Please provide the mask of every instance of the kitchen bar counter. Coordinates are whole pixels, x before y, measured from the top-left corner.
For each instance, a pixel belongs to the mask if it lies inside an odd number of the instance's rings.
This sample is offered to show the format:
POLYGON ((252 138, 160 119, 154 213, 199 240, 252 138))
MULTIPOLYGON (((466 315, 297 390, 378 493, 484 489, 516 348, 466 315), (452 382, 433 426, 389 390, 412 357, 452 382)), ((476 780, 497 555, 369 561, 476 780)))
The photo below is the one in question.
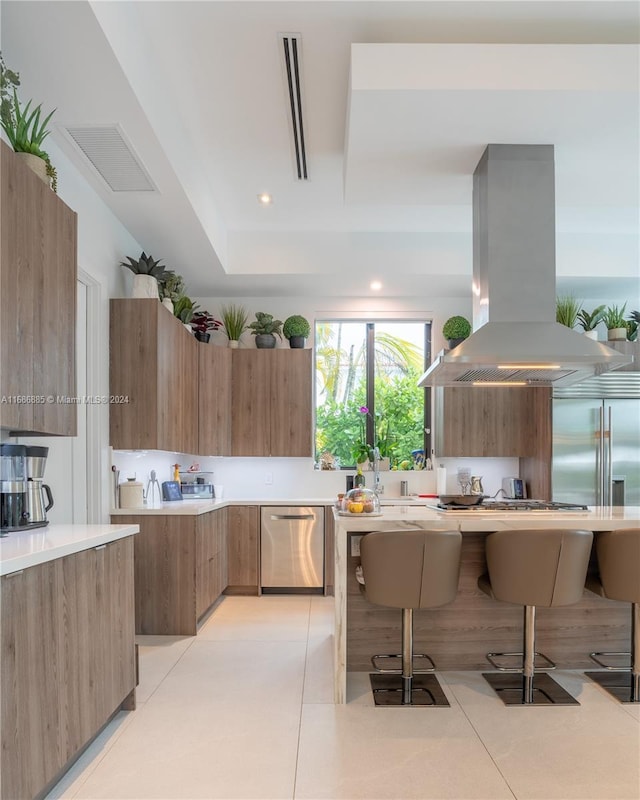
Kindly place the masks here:
POLYGON ((12 532, 0 540, 0 577, 8 574, 124 538, 139 533, 139 526, 130 524, 122 525, 96 524, 51 524, 45 527, 27 531, 12 532))
MULTIPOLYGON (((477 577, 485 570, 484 541, 486 533, 507 529, 540 529, 561 528, 599 531, 640 526, 640 507, 592 508, 576 512, 440 512, 424 507, 402 507, 383 508, 380 516, 361 514, 345 516, 334 510, 335 530, 335 644, 334 696, 336 704, 346 702, 346 670, 370 670, 369 659, 373 653, 399 651, 401 612, 370 604, 361 594, 353 574, 358 560, 347 551, 350 535, 380 530, 397 530, 419 528, 427 530, 459 530, 464 534, 460 585, 455 603, 443 610, 416 611, 416 651, 430 653, 441 669, 487 669, 483 654, 489 650, 510 651, 520 649, 522 608, 495 602, 477 590, 477 577), (439 613, 437 631, 432 621, 439 613)), ((548 655, 561 666, 589 666, 588 652, 596 650, 628 650, 629 617, 627 605, 585 594, 585 600, 577 606, 567 608, 562 624, 557 609, 546 626, 545 609, 539 609, 539 650, 545 653, 547 642, 551 642, 548 655), (590 626, 597 627, 598 635, 587 642, 590 626), (560 637, 565 637, 566 643, 559 644, 560 637)))
POLYGON ((323 506, 334 505, 335 497, 327 498, 303 499, 297 498, 274 499, 270 498, 237 500, 233 499, 212 500, 187 500, 168 502, 164 502, 161 507, 155 508, 119 508, 110 510, 110 516, 153 515, 163 515, 198 516, 219 509, 232 506, 323 506))

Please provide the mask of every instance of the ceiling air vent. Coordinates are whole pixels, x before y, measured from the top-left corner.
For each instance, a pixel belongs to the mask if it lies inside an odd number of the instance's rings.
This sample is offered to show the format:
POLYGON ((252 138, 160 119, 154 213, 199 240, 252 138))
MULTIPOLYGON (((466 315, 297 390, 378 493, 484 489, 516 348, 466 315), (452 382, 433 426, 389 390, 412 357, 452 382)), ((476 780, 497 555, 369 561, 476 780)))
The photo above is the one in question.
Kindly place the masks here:
POLYGON ((298 180, 308 180, 305 139, 304 134, 302 95, 301 86, 301 35, 297 33, 283 33, 278 36, 281 49, 290 110, 291 125, 295 163, 295 168, 298 180))
POLYGON ((85 158, 113 192, 153 192, 157 190, 149 175, 125 138, 122 130, 118 124, 107 124, 95 126, 65 126, 61 128, 80 150, 85 158))

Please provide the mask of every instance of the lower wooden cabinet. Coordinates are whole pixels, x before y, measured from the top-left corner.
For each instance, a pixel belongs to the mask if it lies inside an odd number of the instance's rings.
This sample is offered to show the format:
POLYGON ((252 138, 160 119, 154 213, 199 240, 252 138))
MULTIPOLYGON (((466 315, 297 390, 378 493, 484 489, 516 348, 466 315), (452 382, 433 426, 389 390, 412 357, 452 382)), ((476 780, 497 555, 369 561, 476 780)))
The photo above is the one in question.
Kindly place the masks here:
POLYGON ((134 633, 133 536, 4 576, 1 580, 2 672, 2 738, 1 797, 5 800, 31 800, 55 781, 84 746, 121 706, 132 707, 136 682, 134 633))
POLYGON ((223 508, 200 515, 132 515, 112 517, 112 522, 138 524, 141 532, 135 537, 135 624, 137 634, 176 635, 193 635, 197 633, 198 621, 227 586, 226 545, 227 509, 223 508))
POLYGON ((226 594, 240 594, 255 595, 259 594, 259 530, 260 522, 258 506, 238 506, 229 508, 227 541, 228 551, 228 584, 226 594))

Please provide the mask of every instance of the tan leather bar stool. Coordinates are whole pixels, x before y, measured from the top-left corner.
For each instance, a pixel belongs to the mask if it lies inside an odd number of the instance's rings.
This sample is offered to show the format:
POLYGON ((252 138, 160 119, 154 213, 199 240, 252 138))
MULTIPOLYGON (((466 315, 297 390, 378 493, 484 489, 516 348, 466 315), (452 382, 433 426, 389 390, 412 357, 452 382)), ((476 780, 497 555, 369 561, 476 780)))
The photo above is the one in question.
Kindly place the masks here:
POLYGON ((390 670, 370 676, 375 705, 430 705, 449 706, 448 702, 436 677, 432 674, 413 674, 413 608, 433 608, 453 602, 456 596, 460 569, 461 533, 457 531, 402 530, 373 532, 365 535, 360 544, 365 593, 369 601, 379 605, 402 609, 402 674, 389 674, 390 670))
POLYGON ((506 705, 532 704, 537 705, 570 705, 579 703, 547 674, 539 674, 534 687, 535 635, 535 606, 552 607, 570 605, 580 601, 583 592, 593 537, 591 531, 554 529, 550 530, 506 530, 488 534, 486 542, 486 553, 488 573, 479 577, 478 586, 484 592, 498 601, 524 605, 523 654, 488 654, 488 661, 497 666, 489 656, 506 655, 522 655, 521 674, 488 673, 482 674, 506 705))
POLYGON ((587 579, 587 588, 597 594, 608 599, 631 603, 631 653, 599 652, 589 654, 593 660, 608 671, 604 672, 586 672, 588 676, 599 684, 620 701, 640 703, 640 528, 617 530, 596 534, 596 550, 600 576, 587 579), (630 667, 620 667, 610 666, 600 658, 612 656, 625 656, 631 659, 630 667))

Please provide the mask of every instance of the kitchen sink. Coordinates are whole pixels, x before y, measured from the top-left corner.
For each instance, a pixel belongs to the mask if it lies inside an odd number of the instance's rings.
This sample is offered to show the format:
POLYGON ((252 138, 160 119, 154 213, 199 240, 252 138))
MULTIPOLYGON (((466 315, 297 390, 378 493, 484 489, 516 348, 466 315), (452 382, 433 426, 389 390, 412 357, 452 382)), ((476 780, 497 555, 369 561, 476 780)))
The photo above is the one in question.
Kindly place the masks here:
POLYGON ((387 497, 388 498, 380 497, 379 498, 381 506, 399 506, 419 504, 425 505, 427 501, 426 498, 413 497, 409 496, 410 497, 393 497, 395 498, 387 497))

